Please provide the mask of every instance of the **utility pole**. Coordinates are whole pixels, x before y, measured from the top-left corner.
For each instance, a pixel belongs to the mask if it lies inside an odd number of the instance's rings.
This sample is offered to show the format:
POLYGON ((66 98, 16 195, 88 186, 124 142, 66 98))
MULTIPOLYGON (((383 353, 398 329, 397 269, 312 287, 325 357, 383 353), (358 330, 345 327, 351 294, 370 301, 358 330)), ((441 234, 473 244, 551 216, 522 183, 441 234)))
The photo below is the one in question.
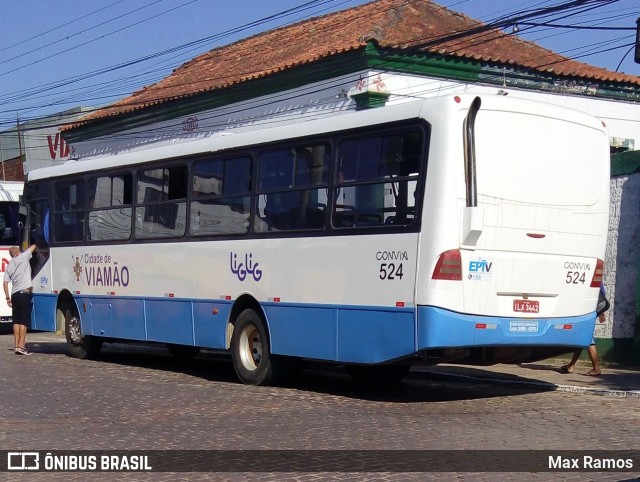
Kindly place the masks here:
MULTIPOLYGON (((5 175, 5 170, 4 161, 3 157, 4 157, 2 150, 1 142, 0 143, 0 163, 2 166, 2 179, 3 181, 6 180, 5 175)), ((0 140, 1 141, 1 138, 0 140)))
POLYGON ((26 160, 27 159, 23 160, 22 146, 22 142, 20 130, 19 114, 17 114, 17 129, 19 148, 19 157, 21 164, 22 162, 21 166, 23 171, 23 176, 24 174, 24 164, 26 160))
POLYGON ((634 60, 636 63, 640 64, 640 16, 636 21, 637 26, 636 33, 635 49, 634 60))

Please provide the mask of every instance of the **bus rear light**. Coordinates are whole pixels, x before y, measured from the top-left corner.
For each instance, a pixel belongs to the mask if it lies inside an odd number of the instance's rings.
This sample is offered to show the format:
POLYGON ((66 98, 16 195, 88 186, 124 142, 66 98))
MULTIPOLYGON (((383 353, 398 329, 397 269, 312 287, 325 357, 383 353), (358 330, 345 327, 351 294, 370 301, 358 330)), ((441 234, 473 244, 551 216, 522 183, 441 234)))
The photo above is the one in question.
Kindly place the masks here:
POLYGON ((603 281, 604 264, 603 260, 597 259, 596 267, 590 287, 595 288, 600 288, 603 281))
POLYGON ((175 297, 175 294, 173 293, 164 293, 164 297, 173 298, 175 297))
POLYGON ((459 250, 455 249, 444 252, 439 257, 433 273, 432 279, 443 280, 450 280, 461 281, 462 277, 461 258, 459 250))
POLYGON ((395 305, 397 307, 404 307, 405 305, 406 304, 402 301, 397 301, 395 305))

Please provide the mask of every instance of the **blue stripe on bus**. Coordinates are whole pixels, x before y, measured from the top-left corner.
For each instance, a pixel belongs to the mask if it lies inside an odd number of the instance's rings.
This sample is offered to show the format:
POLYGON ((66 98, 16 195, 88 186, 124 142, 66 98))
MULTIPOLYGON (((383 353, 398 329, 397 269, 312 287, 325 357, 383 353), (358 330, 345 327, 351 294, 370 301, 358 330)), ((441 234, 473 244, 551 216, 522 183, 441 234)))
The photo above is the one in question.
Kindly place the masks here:
MULTIPOLYGON (((404 308, 363 306, 262 303, 262 308, 266 317, 272 345, 272 353, 339 362, 378 363, 412 355, 421 350, 434 348, 509 345, 541 345, 588 346, 592 338, 596 313, 571 318, 534 319, 486 317, 461 314, 435 307, 404 308)), ((234 301, 149 298, 78 297, 76 299, 81 316, 83 333, 109 338, 182 344, 217 349, 226 349, 226 325, 234 301)), ((33 329, 55 331, 56 295, 34 294, 33 329)))
MULTIPOLYGON (((31 322, 31 328, 35 330, 45 331, 49 331, 53 332, 57 331, 56 322, 56 309, 58 298, 58 296, 54 294, 38 294, 33 294, 33 306, 31 322)), ((64 329, 64 325, 59 328, 64 329)))
POLYGON ((595 312, 580 316, 557 318, 536 318, 494 317, 462 314, 435 307, 418 307, 417 350, 434 348, 508 345, 568 346, 588 346, 592 340, 595 324, 595 312))
MULTIPOLYGON (((324 360, 348 362, 375 363, 405 356, 415 351, 415 312, 413 308, 394 308, 359 306, 291 304, 270 302, 262 304, 272 342, 272 353, 324 360)), ((205 301, 185 299, 93 297, 76 296, 84 334, 109 338, 182 344, 218 349, 226 348, 226 328, 233 302, 224 300, 205 301)), ((55 317, 56 295, 34 294, 34 329, 55 331, 55 317)))
POLYGON ((360 363, 377 363, 405 356, 414 352, 415 344, 414 308, 393 308, 358 306, 322 305, 286 305, 281 303, 263 304, 269 326, 273 353, 325 360, 360 363))

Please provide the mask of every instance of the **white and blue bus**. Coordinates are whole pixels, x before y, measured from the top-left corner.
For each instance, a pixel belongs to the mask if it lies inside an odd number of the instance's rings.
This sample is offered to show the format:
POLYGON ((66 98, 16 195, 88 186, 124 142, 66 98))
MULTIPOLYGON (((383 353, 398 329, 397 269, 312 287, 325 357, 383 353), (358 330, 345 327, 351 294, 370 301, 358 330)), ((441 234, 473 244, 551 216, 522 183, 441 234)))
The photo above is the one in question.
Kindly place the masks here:
POLYGON ((23 200, 29 212, 23 244, 38 243, 38 255, 33 258, 34 299, 33 328, 65 331, 71 356, 96 357, 103 342, 141 341, 165 343, 175 356, 195 355, 201 348, 229 351, 238 377, 246 384, 271 384, 283 378, 298 359, 344 364, 355 377, 400 378, 413 364, 442 362, 472 364, 532 361, 588 345, 592 337, 607 235, 609 204, 609 151, 606 125, 589 115, 552 105, 499 96, 459 96, 433 98, 314 119, 73 162, 29 172, 23 200))
MULTIPOLYGON (((2 272, 0 276, 4 276, 5 270, 10 260, 9 248, 18 245, 20 232, 19 203, 19 199, 23 191, 23 182, 15 181, 0 181, 0 255, 2 259, 2 272)), ((12 321, 12 309, 5 303, 0 303, 0 323, 9 325, 12 321)))

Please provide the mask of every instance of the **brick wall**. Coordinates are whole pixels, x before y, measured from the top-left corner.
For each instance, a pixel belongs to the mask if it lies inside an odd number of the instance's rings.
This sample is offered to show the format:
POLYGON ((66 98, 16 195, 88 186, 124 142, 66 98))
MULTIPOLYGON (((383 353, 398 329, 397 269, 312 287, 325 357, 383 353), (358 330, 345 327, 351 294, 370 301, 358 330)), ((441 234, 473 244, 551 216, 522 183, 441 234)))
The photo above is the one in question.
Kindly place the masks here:
MULTIPOLYGON (((4 180, 13 181, 24 181, 23 163, 20 158, 15 158, 13 159, 4 161, 3 164, 4 176, 4 180)), ((2 175, 2 171, 0 171, 0 180, 2 175)))

